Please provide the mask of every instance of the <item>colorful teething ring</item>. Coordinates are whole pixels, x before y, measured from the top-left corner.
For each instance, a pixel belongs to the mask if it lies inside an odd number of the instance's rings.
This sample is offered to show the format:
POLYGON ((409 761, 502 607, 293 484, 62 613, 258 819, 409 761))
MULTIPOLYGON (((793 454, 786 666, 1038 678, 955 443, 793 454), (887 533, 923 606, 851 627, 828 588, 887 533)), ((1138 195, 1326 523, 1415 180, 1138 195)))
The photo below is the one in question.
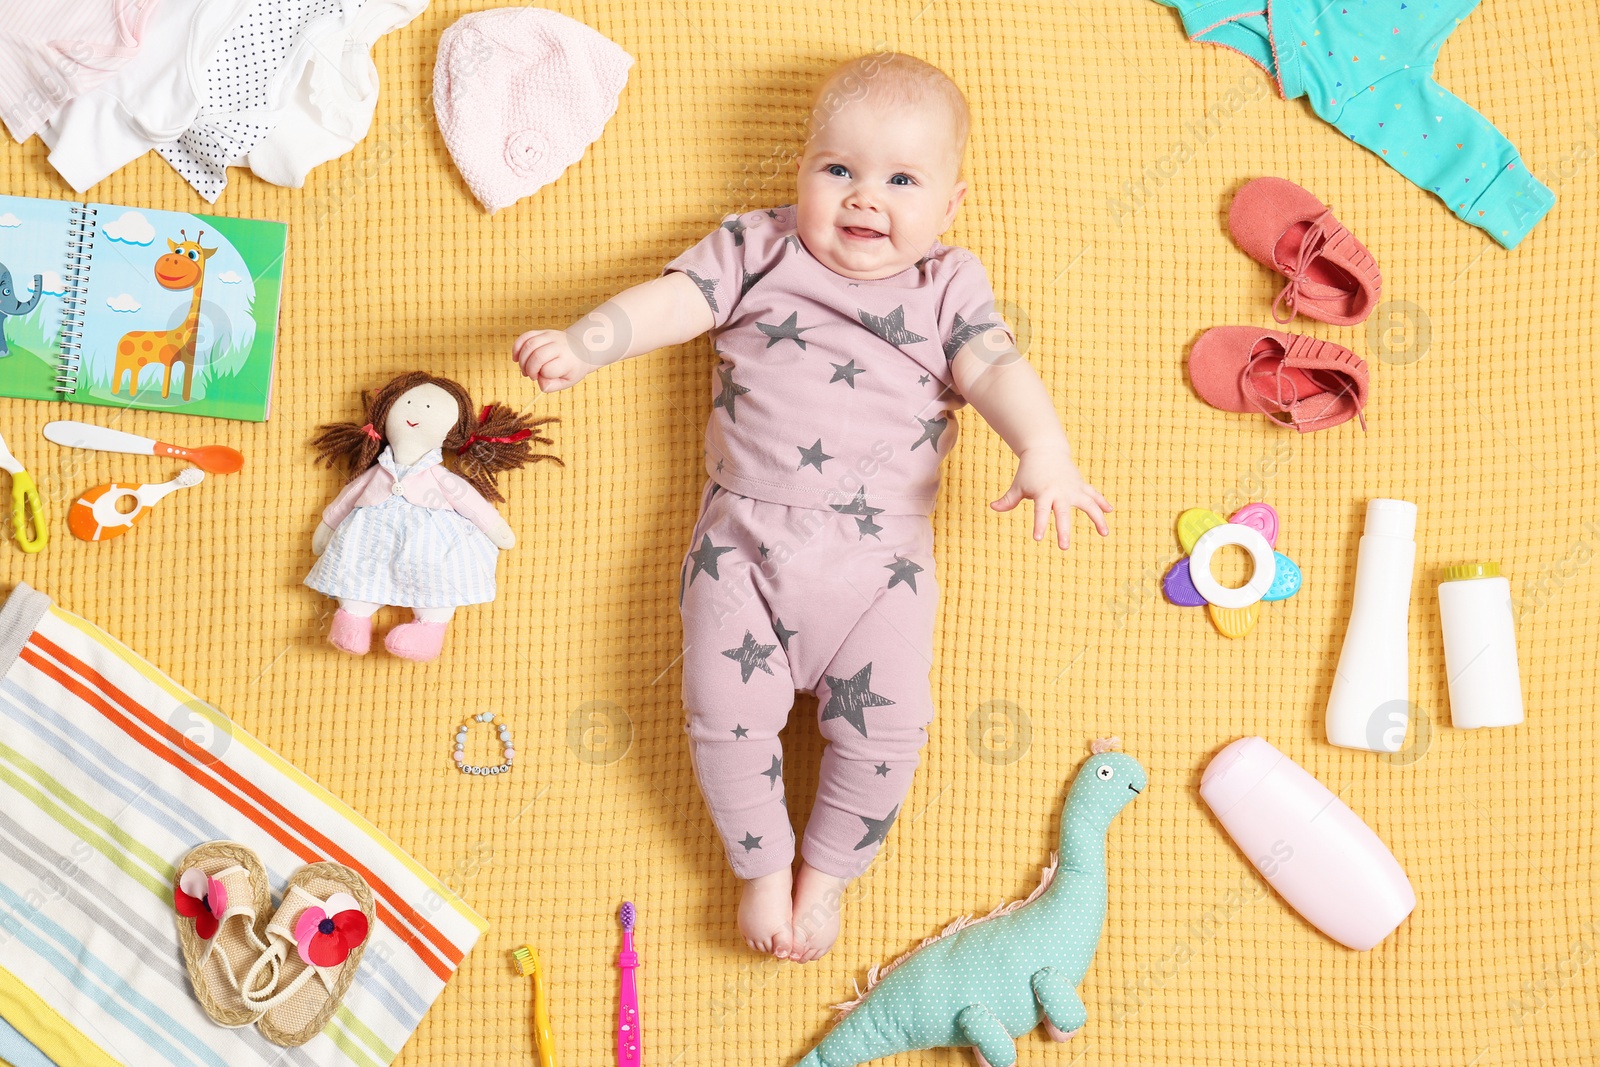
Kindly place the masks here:
POLYGON ((1258 502, 1246 505, 1226 520, 1208 509, 1196 508, 1185 511, 1178 520, 1177 531, 1181 545, 1188 554, 1178 559, 1162 580, 1163 591, 1168 600, 1178 606, 1205 607, 1215 626, 1225 637, 1245 637, 1257 623, 1264 603, 1287 599, 1300 589, 1303 579, 1300 569, 1286 554, 1274 551, 1280 529, 1280 518, 1270 505, 1258 502), (1226 544, 1236 544, 1251 554, 1255 570, 1246 584, 1233 590, 1216 581, 1210 569, 1215 550, 1226 544))

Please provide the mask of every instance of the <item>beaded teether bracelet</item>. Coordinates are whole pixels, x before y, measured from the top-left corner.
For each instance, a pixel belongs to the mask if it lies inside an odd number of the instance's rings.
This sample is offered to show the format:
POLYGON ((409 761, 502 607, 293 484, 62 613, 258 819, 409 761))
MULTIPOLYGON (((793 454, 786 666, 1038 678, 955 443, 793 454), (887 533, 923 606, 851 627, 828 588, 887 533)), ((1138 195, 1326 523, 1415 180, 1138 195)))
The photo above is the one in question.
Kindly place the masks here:
POLYGON ((453 759, 459 770, 464 774, 482 776, 500 775, 509 771, 515 756, 515 752, 508 725, 498 722, 495 713, 485 712, 473 716, 459 726, 455 736, 453 759), (491 766, 481 766, 469 764, 465 761, 465 748, 470 722, 487 723, 497 728, 500 743, 503 747, 504 757, 502 764, 491 766))

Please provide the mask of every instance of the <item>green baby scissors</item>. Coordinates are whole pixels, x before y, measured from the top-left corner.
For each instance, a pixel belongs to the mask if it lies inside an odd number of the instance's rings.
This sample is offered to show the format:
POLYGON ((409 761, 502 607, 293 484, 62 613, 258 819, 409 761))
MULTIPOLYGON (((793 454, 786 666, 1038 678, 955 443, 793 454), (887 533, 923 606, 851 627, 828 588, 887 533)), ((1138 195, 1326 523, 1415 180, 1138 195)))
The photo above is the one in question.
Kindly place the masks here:
POLYGON ((0 437, 0 467, 10 473, 12 498, 11 519, 15 539, 23 552, 36 553, 48 543, 48 527, 41 498, 31 477, 6 446, 3 437, 0 437))

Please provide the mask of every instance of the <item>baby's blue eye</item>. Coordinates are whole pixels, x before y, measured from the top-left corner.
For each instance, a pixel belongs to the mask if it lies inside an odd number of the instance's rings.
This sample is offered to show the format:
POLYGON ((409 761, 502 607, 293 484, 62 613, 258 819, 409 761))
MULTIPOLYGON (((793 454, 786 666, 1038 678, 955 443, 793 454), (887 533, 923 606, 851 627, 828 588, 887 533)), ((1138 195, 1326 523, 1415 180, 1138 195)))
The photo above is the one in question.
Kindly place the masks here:
POLYGON ((828 173, 837 177, 848 177, 848 169, 842 165, 838 164, 832 164, 827 169, 828 173))
POLYGON ((916 183, 907 175, 901 173, 891 176, 890 183, 898 185, 911 185, 916 183))

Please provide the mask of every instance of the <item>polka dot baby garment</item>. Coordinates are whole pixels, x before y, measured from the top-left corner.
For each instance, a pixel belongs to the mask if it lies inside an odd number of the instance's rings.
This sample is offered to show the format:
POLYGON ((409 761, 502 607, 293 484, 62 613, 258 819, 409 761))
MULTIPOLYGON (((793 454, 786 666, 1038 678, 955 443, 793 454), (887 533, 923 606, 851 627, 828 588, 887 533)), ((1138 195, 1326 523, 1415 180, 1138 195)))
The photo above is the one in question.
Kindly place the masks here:
POLYGON ((259 0, 232 33, 223 40, 205 72, 202 108, 194 123, 178 138, 156 149, 208 202, 214 202, 227 184, 227 167, 236 164, 271 133, 276 124, 275 110, 286 86, 294 85, 319 35, 347 12, 360 6, 359 0, 259 0))

